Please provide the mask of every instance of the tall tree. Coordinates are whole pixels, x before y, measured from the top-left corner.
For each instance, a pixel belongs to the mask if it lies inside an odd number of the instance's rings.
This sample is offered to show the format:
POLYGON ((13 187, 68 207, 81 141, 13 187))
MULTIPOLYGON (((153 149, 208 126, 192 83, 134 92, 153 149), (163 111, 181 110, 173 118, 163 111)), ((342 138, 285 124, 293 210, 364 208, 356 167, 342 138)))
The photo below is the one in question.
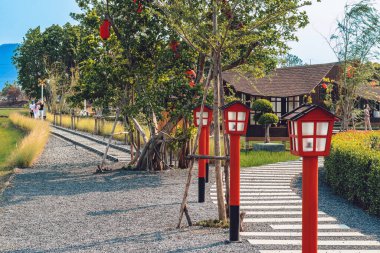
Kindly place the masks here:
POLYGON ((46 84, 46 90, 45 97, 50 108, 53 102, 51 97, 63 97, 69 89, 73 79, 73 75, 77 60, 77 51, 79 44, 79 28, 68 23, 62 27, 57 25, 52 25, 42 32, 39 27, 29 30, 26 35, 22 44, 17 49, 13 60, 18 70, 18 81, 28 96, 33 97, 39 97, 40 88, 39 85, 39 80, 43 80, 46 84), (48 80, 52 80, 51 84, 56 86, 57 89, 50 87, 48 80), (52 94, 51 91, 57 91, 57 94, 52 94))
MULTIPOLYGON (((167 1, 153 1, 154 5, 169 24, 193 49, 205 56, 210 66, 210 71, 214 85, 214 120, 215 130, 214 137, 215 155, 220 156, 220 115, 219 108, 224 99, 223 88, 223 71, 235 69, 252 72, 259 76, 276 67, 278 56, 286 53, 288 48, 286 44, 287 40, 296 40, 295 31, 307 24, 307 15, 298 8, 310 4, 310 1, 294 0, 280 1, 272 0, 264 1, 242 0, 223 1, 219 0, 205 1, 188 1, 184 0, 174 1, 167 1)), ((219 218, 224 221, 227 219, 224 203, 222 174, 220 160, 215 163, 219 218)), ((184 203, 188 194, 185 192, 184 203)), ((180 222, 183 213, 181 209, 180 222)))
POLYGON ((283 67, 291 67, 305 65, 305 64, 298 56, 291 54, 286 54, 286 55, 280 58, 280 66, 283 67))
POLYGON ((199 97, 199 87, 190 88, 185 73, 189 68, 193 69, 196 64, 196 56, 191 48, 186 43, 182 43, 176 34, 166 26, 161 18, 153 13, 147 7, 141 8, 138 4, 131 1, 111 0, 107 1, 85 0, 77 0, 84 13, 73 16, 90 32, 89 37, 96 35, 93 39, 103 45, 103 52, 98 48, 91 52, 88 62, 92 64, 85 68, 86 64, 81 68, 84 80, 89 77, 91 81, 85 81, 80 89, 93 99, 102 96, 99 101, 105 101, 106 98, 121 102, 123 109, 122 114, 126 117, 131 133, 134 128, 133 124, 135 116, 140 113, 145 116, 146 122, 151 130, 151 138, 144 147, 136 164, 137 169, 152 170, 161 170, 167 167, 164 157, 166 143, 171 141, 170 134, 181 118, 190 116, 190 109, 199 97), (111 37, 106 41, 101 41, 97 33, 101 17, 109 20, 111 24, 111 37), (167 123, 160 132, 156 133, 153 118, 167 119, 167 123), (100 89, 99 80, 104 80, 103 85, 108 86, 100 89), (103 77, 96 77, 103 74, 113 78, 107 80, 103 77), (103 93, 90 93, 102 89, 103 93), (113 62, 104 63, 106 58, 113 62), (100 68, 95 70, 96 65, 100 68))
POLYGON ((340 96, 337 104, 338 112, 342 118, 342 128, 347 130, 353 118, 353 111, 357 98, 357 91, 361 86, 366 84, 370 78, 374 73, 373 65, 368 61, 378 58, 377 51, 380 45, 380 29, 379 25, 380 19, 380 14, 374 6, 372 1, 364 0, 352 5, 345 5, 344 17, 338 21, 336 31, 328 40, 330 45, 341 65, 341 74, 338 81, 339 87, 339 92, 340 96))

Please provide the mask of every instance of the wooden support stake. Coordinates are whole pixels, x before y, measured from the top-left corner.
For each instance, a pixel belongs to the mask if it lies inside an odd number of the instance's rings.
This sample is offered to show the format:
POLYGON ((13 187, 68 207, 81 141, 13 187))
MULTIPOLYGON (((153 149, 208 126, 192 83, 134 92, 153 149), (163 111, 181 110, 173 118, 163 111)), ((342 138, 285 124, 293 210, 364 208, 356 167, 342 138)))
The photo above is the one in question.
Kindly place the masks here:
POLYGON ((194 159, 201 159, 218 160, 230 160, 230 157, 228 156, 218 156, 202 155, 189 155, 185 158, 189 160, 194 159))
POLYGON ((184 209, 185 216, 187 220, 189 226, 192 226, 192 222, 188 211, 187 206, 185 206, 184 209))

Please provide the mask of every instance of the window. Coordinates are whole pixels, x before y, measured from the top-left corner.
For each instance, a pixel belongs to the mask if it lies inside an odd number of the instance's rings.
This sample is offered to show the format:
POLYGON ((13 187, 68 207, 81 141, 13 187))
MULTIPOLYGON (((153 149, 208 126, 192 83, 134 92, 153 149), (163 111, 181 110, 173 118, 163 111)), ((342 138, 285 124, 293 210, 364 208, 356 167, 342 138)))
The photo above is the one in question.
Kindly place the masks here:
POLYGON ((281 117, 282 114, 281 113, 282 106, 281 103, 281 98, 274 97, 273 96, 270 100, 272 104, 273 110, 274 113, 279 117, 281 117))
POLYGON ((242 103, 246 104, 246 94, 242 93, 241 96, 242 103))
POLYGON ((295 96, 297 97, 288 97, 287 100, 287 112, 289 112, 295 109, 296 108, 298 108, 300 104, 299 100, 299 96, 295 96))
POLYGON ((256 123, 254 119, 254 114, 255 116, 254 111, 251 111, 250 114, 250 125, 255 125, 256 123))

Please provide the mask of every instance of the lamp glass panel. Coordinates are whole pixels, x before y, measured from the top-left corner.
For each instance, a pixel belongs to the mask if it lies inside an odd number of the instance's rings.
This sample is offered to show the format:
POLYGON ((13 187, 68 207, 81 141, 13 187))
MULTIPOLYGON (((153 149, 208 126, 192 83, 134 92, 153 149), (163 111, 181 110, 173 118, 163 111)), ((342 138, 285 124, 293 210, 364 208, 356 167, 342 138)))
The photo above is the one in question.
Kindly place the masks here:
POLYGON ((295 150, 298 151, 298 138, 295 138, 295 150))
POLYGON ((236 120, 241 121, 245 121, 246 115, 246 113, 244 112, 238 112, 238 119, 236 120))
POLYGON ((303 151, 306 152, 312 152, 313 150, 313 138, 303 138, 303 151))
POLYGON ((317 131, 316 129, 317 133, 315 134, 319 135, 322 135, 327 136, 328 132, 329 122, 318 122, 317 125, 317 131))
POLYGON ((302 122, 302 134, 303 136, 308 135, 313 135, 314 133, 314 122, 302 122))
POLYGON ((244 130, 244 126, 245 124, 241 122, 238 122, 237 125, 237 131, 243 131, 244 130))
MULTIPOLYGON (((208 112, 205 112, 204 110, 203 115, 204 120, 206 118, 207 120, 208 116, 208 112)), ((196 117, 199 118, 200 118, 201 115, 200 112, 196 112, 196 117)))
POLYGON ((236 112, 230 112, 229 110, 228 115, 228 119, 229 121, 236 120, 236 112))
POLYGON ((326 138, 317 138, 316 141, 316 151, 323 152, 326 150, 326 138))
POLYGON ((291 121, 289 125, 290 129, 290 134, 293 135, 294 133, 293 121, 292 123, 291 121))
POLYGON ((198 127, 200 123, 200 119, 198 117, 196 121, 197 123, 197 125, 198 127))
POLYGON ((294 135, 298 135, 298 131, 297 122, 293 121, 292 123, 294 124, 294 135))
POLYGON ((203 126, 207 126, 208 120, 207 119, 203 119, 203 126))
POLYGON ((229 121, 228 126, 229 131, 236 131, 236 122, 230 122, 229 121))

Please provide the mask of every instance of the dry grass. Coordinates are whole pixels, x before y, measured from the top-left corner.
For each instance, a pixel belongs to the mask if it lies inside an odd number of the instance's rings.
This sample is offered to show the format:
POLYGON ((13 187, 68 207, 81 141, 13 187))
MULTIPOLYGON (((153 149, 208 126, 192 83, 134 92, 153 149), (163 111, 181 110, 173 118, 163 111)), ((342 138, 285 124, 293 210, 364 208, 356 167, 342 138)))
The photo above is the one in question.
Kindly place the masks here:
MULTIPOLYGON (((90 117, 86 118, 81 116, 75 124, 75 128, 80 131, 88 132, 93 134, 95 129, 95 119, 90 117)), ((105 136, 109 136, 111 133, 114 122, 105 120, 103 124, 100 124, 100 135, 105 136)), ((125 128, 122 123, 123 122, 117 122, 117 126, 116 124, 114 139, 121 141, 125 141, 125 134, 117 134, 126 132, 125 128)), ((62 115, 62 127, 71 128, 71 116, 69 115, 62 115)), ((47 115, 47 119, 50 123, 54 121, 54 117, 52 114, 48 113, 47 115)), ((58 115, 56 121, 59 126, 60 120, 59 116, 58 115)), ((149 136, 149 131, 145 128, 144 129, 146 135, 149 136)), ((142 136, 140 142, 143 143, 143 141, 142 136)))
POLYGON ((36 161, 43 151, 48 139, 49 133, 49 125, 47 122, 33 119, 23 116, 17 113, 11 113, 9 118, 13 124, 29 132, 29 134, 19 143, 17 147, 12 154, 11 154, 6 162, 7 167, 29 167, 36 161))

